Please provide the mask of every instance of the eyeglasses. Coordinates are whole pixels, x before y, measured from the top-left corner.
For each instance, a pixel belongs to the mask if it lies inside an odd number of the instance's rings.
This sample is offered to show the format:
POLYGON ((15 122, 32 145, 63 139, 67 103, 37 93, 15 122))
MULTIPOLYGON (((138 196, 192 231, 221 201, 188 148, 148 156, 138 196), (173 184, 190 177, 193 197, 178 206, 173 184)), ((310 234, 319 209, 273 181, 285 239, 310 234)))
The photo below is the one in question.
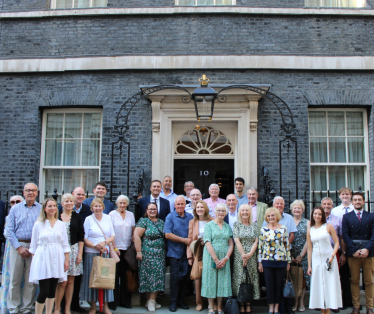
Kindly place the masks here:
POLYGON ((226 211, 224 210, 217 210, 217 213, 226 213, 226 211))
POLYGON ((25 190, 26 193, 35 193, 38 191, 35 189, 33 190, 25 190))
POLYGON ((17 204, 21 202, 21 200, 17 200, 15 201, 10 201, 11 206, 12 205, 17 204))

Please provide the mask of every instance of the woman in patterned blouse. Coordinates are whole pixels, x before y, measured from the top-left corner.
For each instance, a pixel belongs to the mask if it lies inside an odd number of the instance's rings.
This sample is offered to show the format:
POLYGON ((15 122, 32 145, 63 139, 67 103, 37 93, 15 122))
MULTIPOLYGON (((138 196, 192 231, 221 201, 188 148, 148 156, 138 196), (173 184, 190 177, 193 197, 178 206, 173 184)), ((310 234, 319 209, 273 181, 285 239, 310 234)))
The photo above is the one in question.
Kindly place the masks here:
POLYGON ((258 267, 260 272, 264 272, 265 281, 267 293, 267 301, 269 308, 269 314, 279 314, 279 304, 281 300, 282 288, 282 281, 285 276, 285 272, 289 270, 291 260, 288 233, 287 228, 279 223, 281 216, 280 212, 276 208, 272 207, 266 210, 264 219, 269 224, 261 228, 259 239, 258 267))

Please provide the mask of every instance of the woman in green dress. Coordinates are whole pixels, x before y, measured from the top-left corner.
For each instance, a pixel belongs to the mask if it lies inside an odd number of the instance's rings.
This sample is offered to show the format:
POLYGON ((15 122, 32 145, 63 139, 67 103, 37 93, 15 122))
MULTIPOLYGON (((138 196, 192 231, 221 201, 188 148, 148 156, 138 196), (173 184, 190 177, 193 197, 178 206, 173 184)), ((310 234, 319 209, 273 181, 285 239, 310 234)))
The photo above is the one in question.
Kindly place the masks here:
POLYGON ((147 203, 146 210, 144 217, 139 220, 134 231, 135 247, 137 254, 137 258, 139 262, 139 293, 146 293, 147 303, 146 303, 149 311, 155 311, 155 308, 162 307, 156 303, 156 298, 158 291, 165 291, 165 253, 166 255, 164 236, 164 221, 158 218, 158 211, 156 203, 147 203))
MULTIPOLYGON (((239 291, 239 286, 245 279, 243 267, 246 266, 250 281, 253 285, 253 299, 257 300, 260 298, 259 277, 257 269, 257 256, 256 252, 258 244, 258 240, 259 234, 257 224, 252 222, 252 209, 248 204, 244 204, 239 207, 238 215, 238 219, 233 226, 233 234, 235 243, 233 268, 232 285, 233 296, 237 296, 239 291)), ((251 313, 250 303, 246 303, 246 309, 244 309, 244 303, 240 305, 240 313, 251 313)))
POLYGON ((214 310, 214 301, 217 299, 218 314, 223 314, 222 305, 222 298, 232 296, 231 283, 230 258, 233 251, 233 246, 232 231, 229 225, 223 221, 228 212, 227 204, 219 203, 215 209, 216 218, 212 221, 206 224, 204 232, 204 240, 205 244, 203 256, 203 264, 202 285, 201 296, 208 298, 209 305, 208 312, 213 314, 214 310))

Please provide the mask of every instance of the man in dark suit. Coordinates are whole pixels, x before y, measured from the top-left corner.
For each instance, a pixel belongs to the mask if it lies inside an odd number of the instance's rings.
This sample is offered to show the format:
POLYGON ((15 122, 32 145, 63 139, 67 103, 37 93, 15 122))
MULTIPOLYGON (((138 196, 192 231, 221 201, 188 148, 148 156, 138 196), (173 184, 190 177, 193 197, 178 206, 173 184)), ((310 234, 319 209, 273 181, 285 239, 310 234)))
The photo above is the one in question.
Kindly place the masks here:
POLYGON ((107 187, 105 182, 98 182, 95 184, 95 188, 93 189, 94 197, 91 197, 84 200, 83 203, 89 206, 89 208, 94 198, 98 198, 102 200, 105 206, 104 212, 102 213, 107 214, 109 214, 113 209, 114 211, 114 204, 108 200, 104 199, 105 196, 107 192, 107 187))
POLYGON ((343 237, 347 251, 345 255, 347 256, 351 275, 351 288, 353 307, 351 314, 359 314, 360 304, 360 288, 359 284, 360 278, 360 270, 362 266, 365 286, 366 306, 366 314, 373 314, 373 297, 374 293, 373 280, 374 238, 374 215, 369 213, 364 210, 365 201, 363 193, 355 192, 352 199, 354 210, 343 215, 342 228, 343 237))
POLYGON ((161 188, 161 181, 157 180, 152 180, 150 190, 152 195, 139 199, 138 204, 138 211, 137 220, 144 216, 146 205, 151 202, 155 202, 157 205, 159 217, 161 220, 165 221, 166 217, 170 212, 170 205, 169 201, 161 197, 160 198, 161 188))
MULTIPOLYGON (((81 217, 84 224, 85 219, 92 214, 92 212, 89 206, 83 203, 85 199, 85 193, 82 187, 76 187, 72 193, 74 200, 74 206, 73 208, 81 217)), ((82 276, 76 276, 74 282, 74 289, 71 306, 71 310, 76 312, 83 313, 86 311, 80 307, 79 300, 79 295, 81 283, 82 276)), ((62 207, 60 204, 58 207, 59 212, 62 213, 62 207)), ((64 308, 64 305, 61 306, 64 308)))

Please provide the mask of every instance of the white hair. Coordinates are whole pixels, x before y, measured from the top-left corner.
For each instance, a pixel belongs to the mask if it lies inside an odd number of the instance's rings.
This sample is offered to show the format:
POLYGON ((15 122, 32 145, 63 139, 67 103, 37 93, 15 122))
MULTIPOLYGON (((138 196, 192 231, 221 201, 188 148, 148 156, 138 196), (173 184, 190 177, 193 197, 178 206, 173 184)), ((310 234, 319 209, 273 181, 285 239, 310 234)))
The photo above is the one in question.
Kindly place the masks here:
POLYGON ((24 190, 25 190, 27 185, 29 184, 33 184, 36 188, 38 191, 38 187, 35 183, 31 182, 29 182, 24 185, 24 190))
POLYGON ((220 209, 225 209, 226 216, 228 213, 228 208, 226 204, 224 203, 218 203, 215 208, 214 211, 214 212, 217 217, 217 210, 220 209))
POLYGON ((194 183, 192 181, 188 181, 186 182, 185 182, 184 186, 185 188, 186 184, 192 184, 194 187, 194 183))
POLYGON ((184 195, 177 195, 177 196, 174 200, 174 205, 176 202, 177 198, 183 198, 185 204, 186 202, 186 200, 184 195))
POLYGON ((273 205, 274 203, 277 199, 281 199, 283 202, 284 205, 285 203, 285 202, 284 198, 280 196, 276 196, 273 200, 273 205))
POLYGON ((219 189, 217 190, 220 190, 220 188, 218 184, 214 183, 212 183, 209 187, 209 192, 210 190, 213 186, 215 186, 219 189))
POLYGON ((23 200, 24 202, 24 198, 22 196, 18 195, 14 195, 10 198, 10 202, 13 198, 20 198, 22 202, 23 200))
POLYGON ((121 199, 125 199, 125 200, 128 206, 130 202, 128 197, 125 195, 119 195, 116 200, 115 204, 118 205, 118 203, 120 200, 121 199))
POLYGON ((305 209, 305 205, 303 201, 304 200, 298 199, 294 201, 293 202, 290 206, 291 211, 293 208, 294 207, 298 205, 302 208, 303 212, 305 209))

